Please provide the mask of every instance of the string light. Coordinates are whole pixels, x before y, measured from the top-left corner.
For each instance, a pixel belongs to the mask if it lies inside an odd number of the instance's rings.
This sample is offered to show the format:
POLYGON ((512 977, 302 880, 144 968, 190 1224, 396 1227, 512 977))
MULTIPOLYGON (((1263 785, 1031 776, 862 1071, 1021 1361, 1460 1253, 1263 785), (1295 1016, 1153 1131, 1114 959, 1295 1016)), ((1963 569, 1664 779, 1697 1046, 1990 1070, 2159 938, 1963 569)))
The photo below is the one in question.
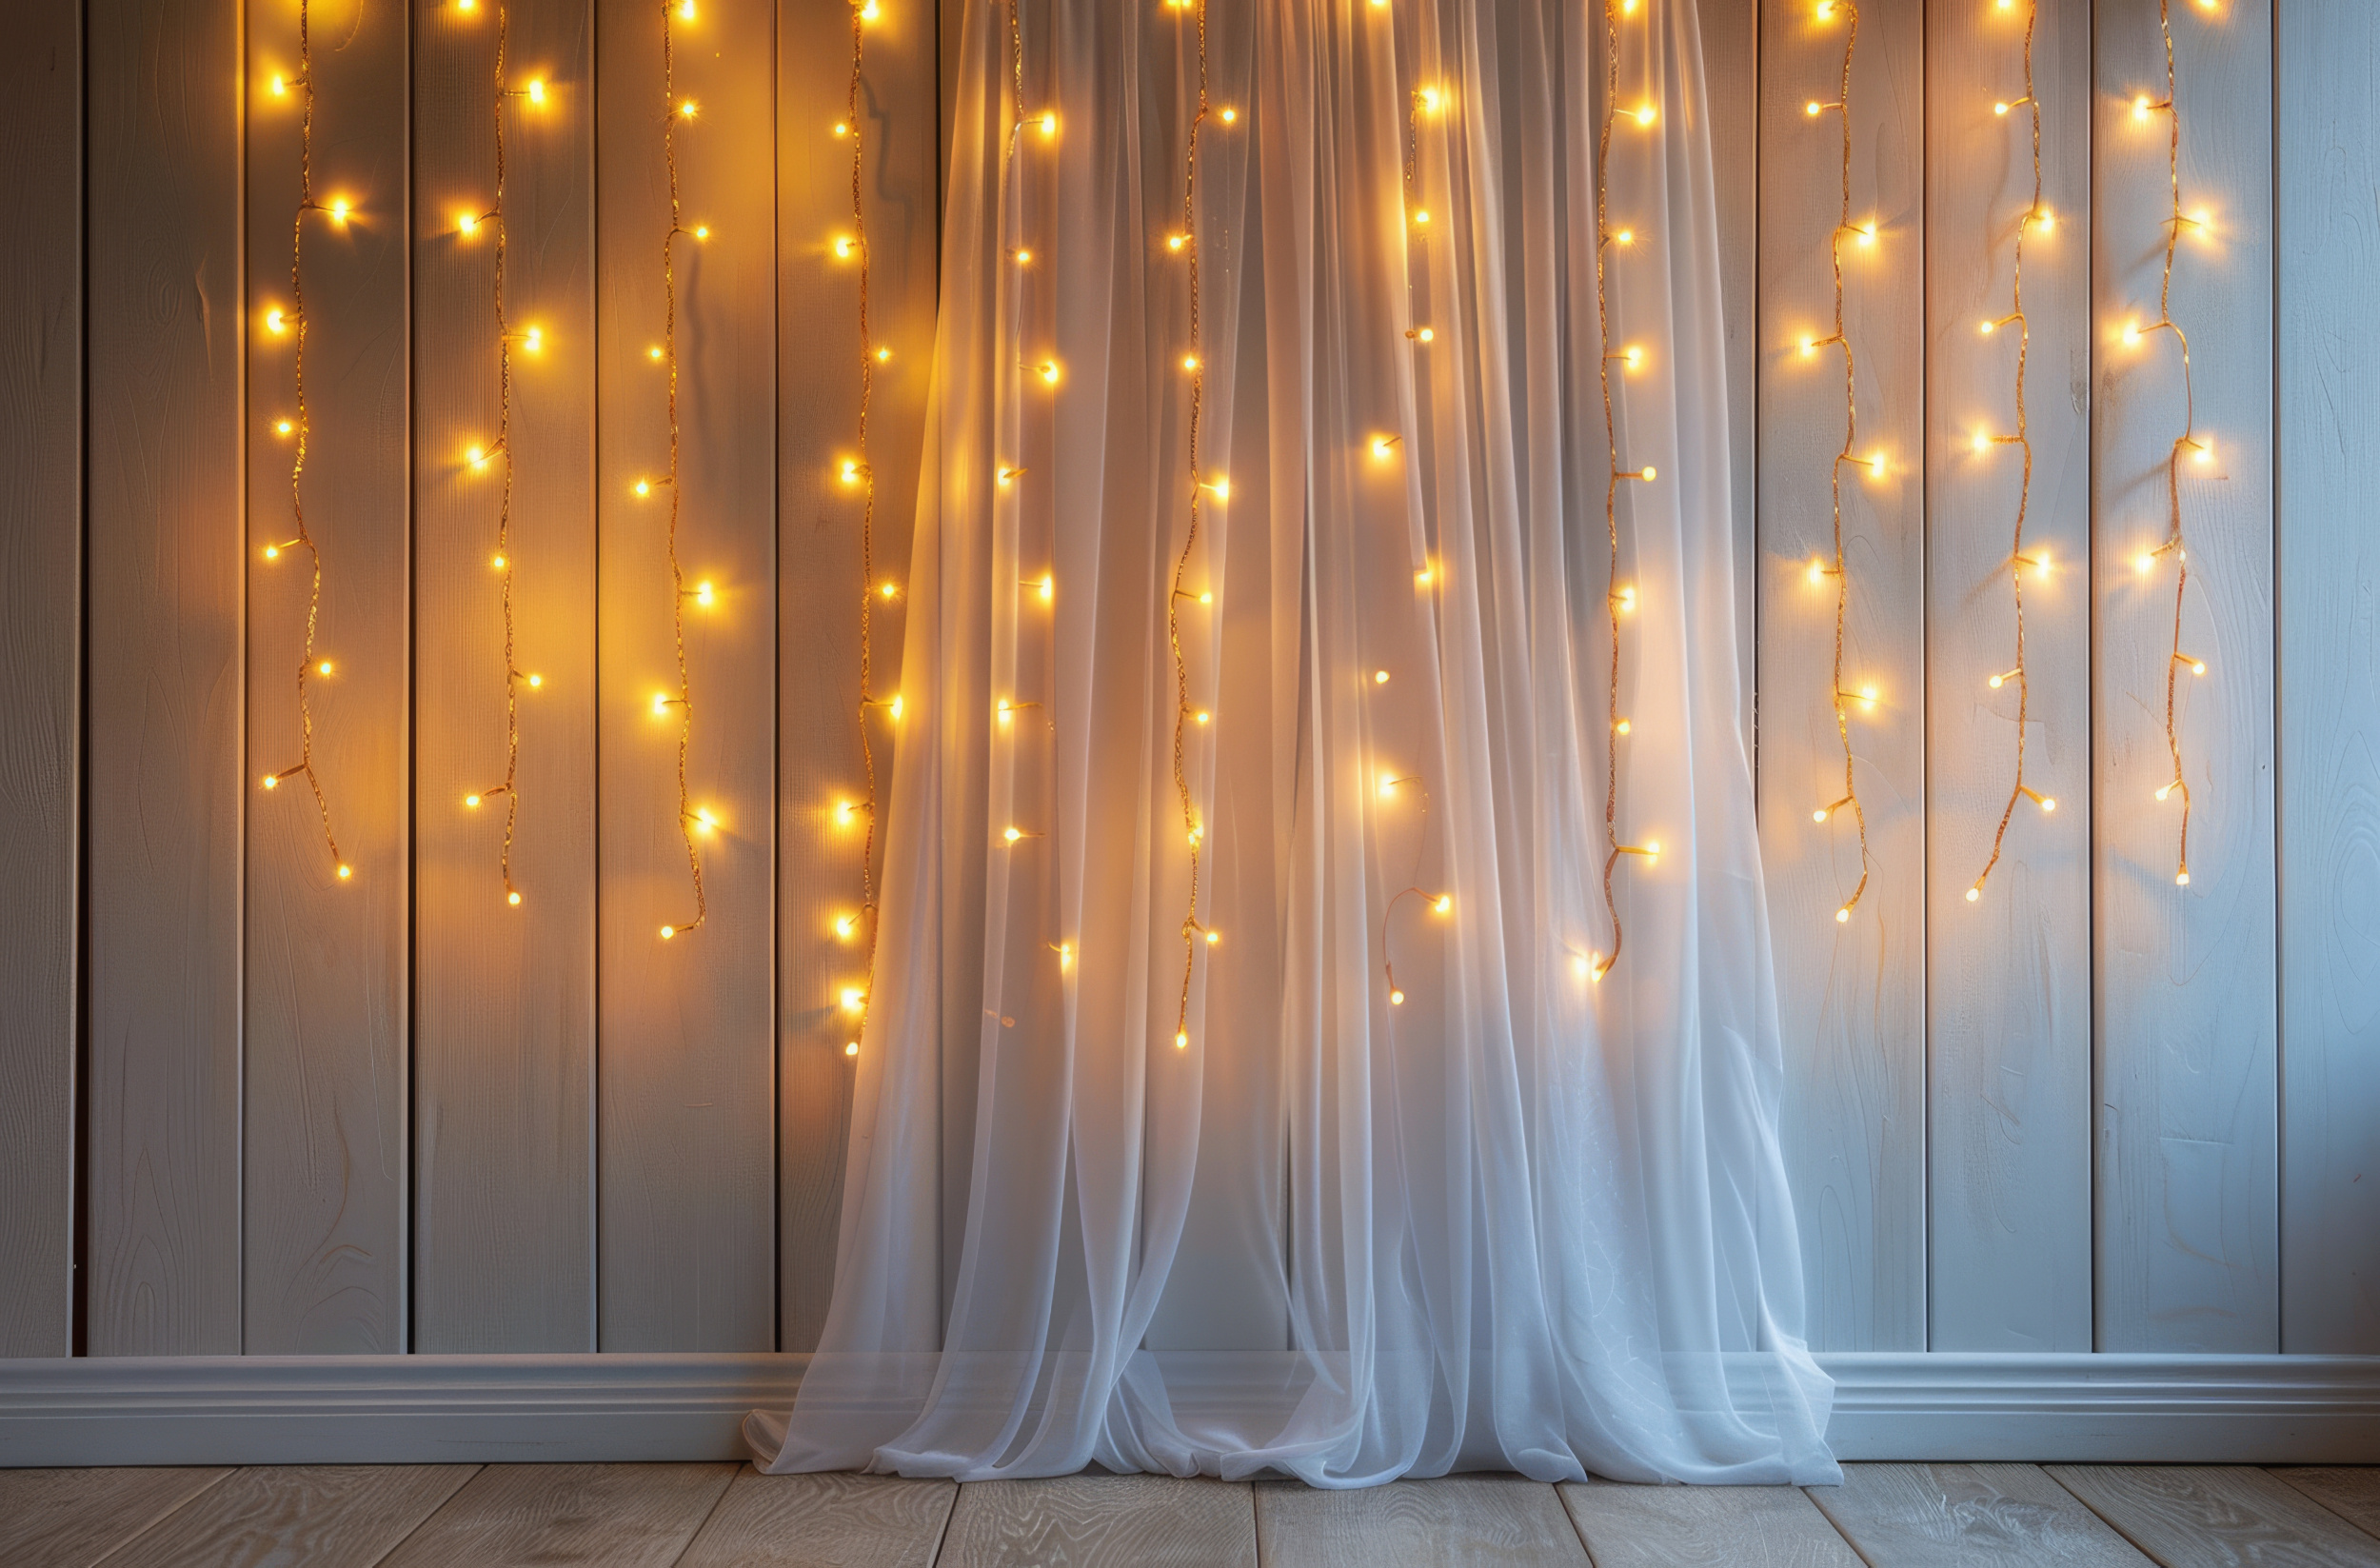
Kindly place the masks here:
MULTIPOLYGON (((512 860, 519 820, 520 693, 525 685, 534 690, 543 681, 518 667, 515 594, 516 557, 509 538, 516 466, 512 449, 512 346, 515 340, 507 317, 508 237, 505 208, 507 174, 506 131, 507 100, 519 96, 542 103, 542 95, 506 88, 509 26, 508 3, 497 0, 492 76, 493 192, 489 210, 466 216, 458 228, 465 238, 474 237, 483 226, 492 229, 491 299, 495 326, 498 411, 493 451, 504 456, 492 563, 500 581, 506 702, 506 767, 503 782, 466 798, 466 805, 476 809, 486 799, 502 795, 506 806, 499 858, 500 879, 508 907, 520 907, 523 898, 512 877, 512 860)), ((518 336, 527 352, 543 349, 542 328, 531 327, 518 336)), ((470 455, 473 468, 484 468, 489 455, 475 447, 470 455)))
MULTIPOLYGON (((1623 482, 1654 483, 1657 471, 1651 466, 1632 470, 1620 467, 1613 390, 1613 365, 1619 356, 1607 352, 1600 356, 1599 382, 1607 447, 1613 461, 1606 487, 1607 571, 1613 586, 1606 599, 1611 634, 1606 724, 1614 738, 1607 749, 1605 832, 1607 851, 1600 882, 1613 938, 1610 952, 1597 954, 1592 979, 1598 982, 1617 961, 1624 940, 1615 887, 1615 872, 1624 853, 1657 859, 1657 847, 1623 844, 1618 833, 1618 739, 1626 735, 1620 711, 1622 619, 1635 608, 1635 588, 1621 585, 1617 498, 1623 482)), ((1605 345, 1613 343, 1608 273, 1611 248, 1634 244, 1633 228, 1613 229, 1610 219, 1610 174, 1612 139, 1619 115, 1619 17, 1636 12, 1636 0, 1604 0, 1606 45, 1603 108, 1597 149, 1595 271, 1598 338, 1605 345)))
MULTIPOLYGON (((1842 242, 1855 231, 1851 219, 1853 163, 1851 88, 1860 15, 1855 0, 1829 0, 1817 9, 1820 21, 1828 20, 1838 8, 1847 13, 1837 99, 1831 103, 1812 102, 1805 107, 1812 117, 1833 110, 1840 115, 1840 194, 1837 220, 1829 240, 1834 289, 1833 331, 1825 339, 1803 338, 1799 347, 1806 358, 1823 347, 1839 347, 1843 365, 1844 440, 1830 466, 1832 523, 1832 559, 1811 562, 1808 576, 1815 586, 1831 577, 1835 586, 1830 697, 1842 760, 1842 797, 1813 812, 1814 823, 1826 824, 1848 809, 1856 836, 1859 858, 1858 883, 1834 914, 1837 923, 1847 923, 1869 885, 1873 862, 1863 805, 1856 791, 1854 752, 1850 738, 1844 666, 1850 584, 1843 528, 1843 484, 1845 466, 1864 466, 1880 476, 1885 466, 1882 453, 1865 460, 1854 455, 1857 434, 1855 353, 1847 332, 1842 242)), ((1872 687, 1862 707, 1874 709, 1872 687)))
MULTIPOLYGON (((878 894, 874 884, 879 784, 870 722, 870 711, 883 706, 896 723, 900 717, 899 695, 884 703, 874 692, 874 611, 880 599, 888 605, 898 597, 898 586, 890 581, 878 584, 874 563, 875 477, 869 455, 869 423, 876 366, 889 362, 890 350, 874 344, 871 307, 871 263, 863 200, 866 146, 861 112, 865 26, 878 15, 874 0, 852 0, 851 37, 844 118, 833 128, 836 138, 849 141, 850 234, 836 240, 837 256, 855 260, 860 392, 856 415, 855 456, 841 462, 840 481, 860 491, 859 639, 859 694, 854 718, 863 758, 865 793, 863 803, 843 802, 837 809, 838 824, 848 824, 855 814, 864 818, 859 860, 861 903, 858 914, 838 924, 838 935, 847 940, 856 924, 864 924, 867 939, 863 963, 868 984, 862 997, 871 996, 878 932, 878 894)), ((863 1000, 856 1028, 864 1031, 866 1007, 863 1000)), ((857 1055, 856 1040, 845 1054, 857 1055)))
MULTIPOLYGON (((675 261, 677 241, 684 236, 699 243, 708 237, 707 227, 688 227, 684 219, 677 139, 682 126, 692 120, 695 107, 691 99, 678 102, 678 112, 664 114, 663 132, 669 219, 661 248, 664 306, 662 362, 666 378, 667 467, 661 484, 667 491, 665 544, 670 578, 677 683, 676 697, 655 696, 655 713, 665 715, 669 706, 677 709, 676 767, 679 827, 686 854, 695 912, 691 923, 661 926, 663 940, 700 929, 707 921, 707 903, 688 777, 693 709, 685 634, 685 606, 690 596, 678 548, 683 499, 677 337, 678 298, 675 261)), ((675 98, 676 3, 664 0, 660 5, 662 54, 661 98, 665 109, 675 98)), ((638 495, 650 493, 646 482, 639 481, 638 495)))
MULTIPOLYGON (((1189 867, 1187 909, 1180 926, 1184 948, 1175 1042, 1178 1049, 1188 1047, 1187 1012, 1202 926, 1199 917, 1205 837, 1188 778, 1185 740, 1193 709, 1180 621, 1182 602, 1193 597, 1184 586, 1190 564, 1200 545, 1201 492, 1211 490, 1219 503, 1228 500, 1228 479, 1200 480, 1200 446, 1204 380, 1200 260, 1196 206, 1200 134, 1210 112, 1206 0, 1194 0, 1198 70, 1197 102, 1186 134, 1180 228, 1168 238, 1168 247, 1187 259, 1189 397, 1186 432, 1188 490, 1187 525, 1175 561, 1167 607, 1168 634, 1176 679, 1176 706, 1172 741, 1172 773, 1185 831, 1189 867)), ((1211 603, 1211 593, 1196 596, 1200 604, 1211 603)))
POLYGON ((303 776, 312 794, 328 855, 338 881, 351 880, 352 868, 341 855, 326 793, 314 759, 314 721, 309 682, 318 672, 327 676, 329 665, 316 655, 325 570, 321 551, 307 526, 304 506, 303 483, 310 439, 310 412, 306 390, 306 358, 309 327, 304 294, 304 241, 307 214, 320 211, 342 225, 350 209, 344 200, 325 206, 315 200, 312 163, 316 94, 312 77, 309 0, 298 0, 298 73, 293 82, 277 75, 270 80, 273 96, 285 96, 292 84, 301 90, 300 193, 291 227, 288 308, 268 310, 264 324, 273 335, 295 334, 292 347, 293 416, 281 422, 282 433, 294 439, 288 481, 294 537, 264 548, 264 559, 273 563, 286 550, 302 547, 307 552, 311 568, 303 646, 295 673, 297 707, 301 733, 299 761, 265 778, 262 787, 274 790, 282 780, 303 776))
POLYGON ((2159 803, 2179 794, 2175 885, 2189 885, 2189 841, 2192 797, 2187 782, 2180 746, 2176 687, 2183 669, 2203 677, 2206 664, 2183 652, 2180 645, 2185 596, 2190 576, 2180 495, 2181 466, 2186 449, 2203 463, 2211 461, 2212 445, 2196 436, 2193 377, 2189 339, 2171 315, 2171 294, 2176 253, 2184 227, 2203 227, 2203 218, 2184 213, 2179 189, 2179 149, 2181 129, 2170 0, 2160 0, 2160 23, 2167 74, 2166 94, 2161 103, 2136 96, 2133 114, 2142 121, 2160 109, 2169 116, 2169 212, 2166 228, 2157 319, 2151 324, 2132 323, 2124 329, 2124 340, 2129 346, 2154 332, 2170 332, 2178 347, 2186 409, 2183 432, 2172 442, 2167 465, 2168 526, 2164 542, 2139 557, 2135 566, 2144 576, 2153 571, 2157 561, 2171 555, 2175 566, 2170 655, 2165 666, 2164 731, 2171 770, 2168 783, 2155 793, 2159 803))
MULTIPOLYGON (((2013 683, 2017 692, 2014 778, 1995 830, 1989 859, 1965 896, 1969 903, 1976 902, 2002 854, 2005 838, 2019 800, 2032 799, 2046 814, 2054 804, 2029 787, 2025 779, 2026 734, 2029 719, 2030 685, 2026 662, 2024 580, 2023 566, 2035 563, 2027 555, 2024 533, 2029 512, 2034 452, 2030 438, 2027 400, 2030 327, 2024 306, 2023 280, 2026 234, 2031 228, 2050 229, 2054 218, 2042 200, 2041 110, 2034 84, 2033 48, 2038 17, 2037 4, 2028 0, 2023 43, 2024 94, 2011 105, 2028 109, 2033 178, 2031 201, 2015 233, 2011 312, 1992 322, 1993 328, 2014 326, 2018 338, 2014 377, 2015 433, 2010 434, 1976 433, 1973 444, 1979 456, 1997 445, 2015 445, 2021 448, 2023 465, 2020 493, 2014 519, 2009 570, 2014 615, 2014 666, 1993 682, 1994 687, 2013 683)), ((2013 9, 2013 0, 1999 0, 1999 10, 2013 9)))

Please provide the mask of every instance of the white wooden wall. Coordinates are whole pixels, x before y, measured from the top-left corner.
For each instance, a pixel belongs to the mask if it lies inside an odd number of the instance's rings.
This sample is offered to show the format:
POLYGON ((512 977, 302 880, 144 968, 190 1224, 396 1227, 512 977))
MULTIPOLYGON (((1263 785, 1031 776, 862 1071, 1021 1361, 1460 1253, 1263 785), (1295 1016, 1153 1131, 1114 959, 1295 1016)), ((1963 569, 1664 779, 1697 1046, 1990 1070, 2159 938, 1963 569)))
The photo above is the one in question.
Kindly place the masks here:
MULTIPOLYGON (((0 1356, 804 1349, 816 1338, 830 1276, 849 1084, 834 1004, 850 961, 823 922, 858 878, 832 804, 856 789, 856 520, 834 476, 855 402, 852 276, 828 245, 843 213, 844 0, 705 0, 679 80, 704 109, 684 146, 688 205, 715 237, 682 268, 689 566, 723 588, 688 645, 699 706, 694 771, 724 820, 706 855, 717 931, 660 975, 641 956, 677 884, 670 747, 648 715, 671 613, 655 531, 627 486, 659 466, 657 7, 648 0, 511 0, 514 74, 553 84, 509 136, 512 308, 547 340, 515 386, 516 540, 526 663, 546 678, 524 719, 519 912, 495 896, 495 823, 456 797, 501 773, 504 734, 490 485, 459 460, 495 419, 488 256, 452 225, 489 195, 490 6, 316 0, 317 158, 360 208, 340 240, 309 246, 316 515, 327 556, 320 760, 359 874, 336 885, 302 799, 252 787, 290 756, 304 582, 256 549, 283 533, 288 351, 253 325, 285 285, 296 131, 262 84, 294 58, 293 4, 84 2, 35 10, 0 63, 0 188, 15 219, 0 272, 0 1356)), ((2175 0, 2186 197, 2217 220, 2184 248, 2173 291, 2221 463, 2184 493, 2194 554, 2183 640, 2211 668, 2186 694, 2193 881, 2172 886, 2160 716, 2168 605, 2128 565, 2162 526, 2156 464, 2176 420, 2173 379, 2111 331, 2155 304, 2164 142, 2130 107, 2163 79, 2154 0, 2038 0, 2045 198, 2061 221, 2029 249, 2034 540, 2059 567, 2030 593, 2031 776, 2060 809, 2020 812, 1984 902, 1968 904, 2012 762, 2006 539, 2015 474, 1967 442, 2007 419, 2008 346, 1974 329, 1999 312, 2031 168, 2015 114, 2021 24, 1985 0, 1867 0, 1853 84, 1854 211, 1879 229, 1847 279, 1863 443, 1888 454, 1849 514, 1854 677, 1882 696, 1854 731, 1875 878, 1850 924, 1832 919, 1858 867, 1842 832, 1810 821, 1840 767, 1827 689, 1831 594, 1812 591, 1841 395, 1794 347, 1828 311, 1837 132, 1802 105, 1833 98, 1841 32, 1805 0, 1703 0, 1729 308, 1744 628, 1787 1035, 1787 1155, 1800 1205, 1815 1343, 1824 1350, 2380 1352, 2380 13, 2362 0, 2175 0)), ((874 245, 882 571, 900 577, 921 425, 933 325, 943 53, 959 6, 888 1, 867 38, 868 214, 874 245)))

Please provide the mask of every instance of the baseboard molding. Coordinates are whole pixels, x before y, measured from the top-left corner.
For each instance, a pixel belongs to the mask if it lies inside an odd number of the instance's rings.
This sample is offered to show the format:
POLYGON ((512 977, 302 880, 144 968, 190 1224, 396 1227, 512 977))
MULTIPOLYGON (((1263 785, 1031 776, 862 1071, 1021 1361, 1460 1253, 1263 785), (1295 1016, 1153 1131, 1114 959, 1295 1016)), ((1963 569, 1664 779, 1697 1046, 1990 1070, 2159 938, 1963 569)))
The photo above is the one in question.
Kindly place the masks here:
MULTIPOLYGON (((789 1404, 805 1359, 758 1355, 572 1355, 568 1356, 0 1360, 0 1466, 208 1463, 678 1460, 742 1458, 738 1423, 746 1410, 789 1404)), ((1830 1441, 1844 1459, 2380 1463, 2380 1358, 1909 1354, 1837 1354, 1819 1358, 1838 1384, 1830 1441)))

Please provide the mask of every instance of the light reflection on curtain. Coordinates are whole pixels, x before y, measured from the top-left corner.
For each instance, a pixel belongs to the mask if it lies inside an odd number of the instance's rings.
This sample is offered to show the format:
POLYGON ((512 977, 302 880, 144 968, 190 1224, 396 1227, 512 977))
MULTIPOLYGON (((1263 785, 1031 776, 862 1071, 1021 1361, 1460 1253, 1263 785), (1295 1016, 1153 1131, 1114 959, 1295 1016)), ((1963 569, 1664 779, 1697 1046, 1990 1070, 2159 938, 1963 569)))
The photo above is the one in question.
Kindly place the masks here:
POLYGON ((1617 453, 1605 445, 1595 303, 1595 201, 1605 46, 1596 0, 1212 0, 1206 19, 1213 100, 1240 113, 1202 133, 1199 208, 1207 401, 1200 466, 1231 490, 1207 507, 1183 639, 1196 708, 1187 762, 1212 851, 1187 1034, 1175 1048, 1188 867, 1173 783, 1168 581, 1186 522, 1186 270, 1171 249, 1197 70, 1195 11, 1106 0, 1018 0, 1026 113, 1059 112, 1061 133, 1016 142, 1006 4, 972 0, 964 21, 933 400, 916 538, 875 991, 860 1056, 835 1298, 795 1408, 746 1423, 764 1466, 994 1478, 1105 1467, 1235 1477, 1274 1469, 1333 1486, 1483 1467, 1554 1478, 1813 1482, 1836 1477, 1821 1439, 1832 1390, 1801 1346, 1798 1262, 1775 1133, 1779 1050, 1749 770, 1739 730, 1715 213, 1692 0, 1644 0, 1621 20, 1621 101, 1660 110, 1614 140, 1610 190, 1639 242, 1612 261, 1613 347, 1642 346, 1646 366, 1616 384, 1617 453), (1620 831, 1664 853, 1617 871, 1625 950, 1599 985, 1577 961, 1612 945, 1601 892, 1609 649, 1603 490, 1616 461, 1659 475, 1621 488, 1622 581, 1637 591, 1623 637, 1620 831))

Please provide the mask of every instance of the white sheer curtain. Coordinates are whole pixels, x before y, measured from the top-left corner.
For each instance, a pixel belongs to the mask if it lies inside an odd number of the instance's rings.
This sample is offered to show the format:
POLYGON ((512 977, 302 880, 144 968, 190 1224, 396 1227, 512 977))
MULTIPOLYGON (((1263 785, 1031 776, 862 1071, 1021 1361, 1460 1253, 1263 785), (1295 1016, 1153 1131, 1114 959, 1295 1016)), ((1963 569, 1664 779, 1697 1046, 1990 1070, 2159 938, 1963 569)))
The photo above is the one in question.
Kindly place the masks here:
POLYGON ((875 991, 863 1038, 833 1307, 793 1409, 746 1423, 764 1466, 991 1478, 1110 1468, 1238 1477, 1273 1469, 1332 1486, 1487 1467, 1554 1478, 1810 1482, 1837 1479, 1822 1439, 1832 1388, 1802 1347, 1797 1251, 1775 1136, 1779 1054, 1754 807, 1738 716, 1715 221, 1693 0, 1635 0, 1618 18, 1622 123, 1611 155, 1610 346, 1597 338, 1596 192, 1607 53, 1599 0, 1208 0, 1209 94, 1196 206, 1205 394, 1199 477, 1212 484, 1186 574, 1187 776, 1207 842, 1184 1048, 1176 1047, 1190 870, 1174 778, 1169 586, 1190 516, 1188 258, 1179 249, 1185 128, 1198 97, 1200 11, 1101 0, 971 0, 964 19, 934 395, 914 555, 875 991), (1602 893, 1612 590, 1636 590, 1622 628, 1616 822, 1622 842, 1662 845, 1615 873, 1625 945, 1599 984, 1591 959, 1614 946, 1602 893), (1605 485, 1619 465, 1658 476, 1619 486, 1620 584, 1606 566, 1605 485), (1632 345, 1645 364, 1614 383, 1616 452, 1606 442, 1599 367, 1632 345))

